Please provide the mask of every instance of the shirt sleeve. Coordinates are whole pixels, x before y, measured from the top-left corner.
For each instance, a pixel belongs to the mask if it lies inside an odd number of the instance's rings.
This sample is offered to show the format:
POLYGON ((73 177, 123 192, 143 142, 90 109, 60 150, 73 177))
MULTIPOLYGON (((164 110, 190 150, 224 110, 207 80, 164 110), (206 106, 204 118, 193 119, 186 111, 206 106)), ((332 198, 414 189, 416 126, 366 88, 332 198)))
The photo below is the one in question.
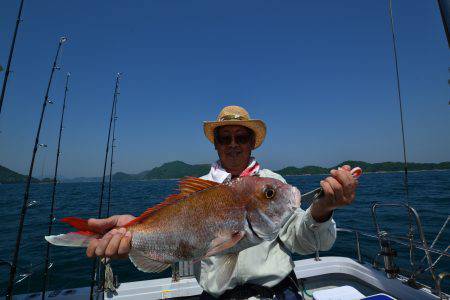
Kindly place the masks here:
POLYGON ((305 255, 314 253, 316 250, 321 251, 327 251, 332 247, 336 239, 336 225, 332 217, 327 221, 320 223, 315 221, 311 214, 309 208, 305 211, 299 208, 294 213, 281 230, 279 234, 279 238, 288 249, 290 251, 305 255))

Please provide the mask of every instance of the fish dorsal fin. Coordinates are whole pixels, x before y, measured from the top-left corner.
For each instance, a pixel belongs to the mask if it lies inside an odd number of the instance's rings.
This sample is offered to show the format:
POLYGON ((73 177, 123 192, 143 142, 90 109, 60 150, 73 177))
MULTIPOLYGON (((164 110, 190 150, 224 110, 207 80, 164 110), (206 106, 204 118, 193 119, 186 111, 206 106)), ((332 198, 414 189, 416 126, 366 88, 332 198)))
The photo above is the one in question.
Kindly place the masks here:
POLYGON ((168 196, 164 201, 154 206, 149 208, 145 211, 138 217, 134 219, 125 225, 123 227, 127 227, 136 223, 139 223, 154 213, 162 208, 167 206, 178 202, 182 199, 184 198, 184 196, 179 194, 175 194, 168 196))
POLYGON ((180 193, 181 195, 186 196, 199 191, 219 185, 219 183, 194 177, 186 177, 181 180, 179 184, 180 188, 180 193))
POLYGON ((146 218, 150 216, 157 211, 166 206, 178 203, 182 199, 191 194, 214 186, 219 185, 218 183, 193 177, 186 177, 180 181, 180 193, 171 195, 166 198, 163 202, 149 208, 144 212, 140 216, 126 224, 125 227, 129 226, 133 224, 138 223, 142 221, 146 218))

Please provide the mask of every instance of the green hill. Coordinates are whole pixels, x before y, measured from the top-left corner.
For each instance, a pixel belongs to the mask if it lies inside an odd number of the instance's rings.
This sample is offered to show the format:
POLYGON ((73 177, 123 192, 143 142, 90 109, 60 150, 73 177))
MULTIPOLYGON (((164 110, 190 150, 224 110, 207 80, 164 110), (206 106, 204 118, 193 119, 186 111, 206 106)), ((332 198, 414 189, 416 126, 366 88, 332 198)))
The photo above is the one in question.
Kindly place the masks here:
POLYGON ((116 181, 124 181, 133 180, 137 180, 140 179, 136 176, 138 175, 129 174, 122 172, 118 172, 114 174, 113 175, 113 180, 116 181))
MULTIPOLYGON (((13 183, 21 183, 26 181, 27 176, 20 174, 0 165, 0 183, 4 184, 13 183)), ((32 182, 38 182, 40 181, 32 177, 32 182)))
POLYGON ((328 173, 329 169, 321 167, 315 166, 307 166, 300 168, 290 166, 277 171, 276 172, 282 175, 294 175, 315 174, 321 174, 328 173))
MULTIPOLYGON (((343 165, 358 166, 362 168, 364 172, 389 172, 404 171, 404 164, 401 162, 393 162, 371 163, 366 162, 362 161, 354 161, 348 160, 330 168, 326 168, 314 166, 308 166, 300 168, 290 166, 274 172, 276 172, 283 176, 290 175, 325 174, 323 173, 328 173, 331 169, 335 169, 343 165)), ((439 163, 408 163, 408 170, 411 171, 438 170, 443 170, 450 169, 450 162, 443 162, 439 163)))
POLYGON ((174 161, 172 162, 166 163, 159 167, 157 167, 148 172, 144 173, 143 179, 166 179, 181 178, 187 176, 191 176, 198 177, 204 175, 208 173, 210 169, 210 165, 208 164, 191 165, 180 161, 174 161))
MULTIPOLYGON (((175 179, 190 176, 198 177, 207 174, 210 169, 210 164, 188 164, 181 161, 173 161, 143 172, 136 174, 129 174, 122 172, 118 172, 113 175, 113 181, 143 180, 160 179, 175 179)), ((333 168, 347 164, 353 166, 360 166, 364 172, 390 172, 403 171, 403 163, 399 162, 368 163, 363 161, 345 161, 340 164, 331 168, 315 166, 307 166, 299 168, 291 166, 275 171, 283 176, 298 175, 327 174, 333 168)), ((20 174, 0 165, 0 183, 4 184, 9 183, 18 183, 25 182, 27 176, 20 174)), ((408 163, 408 170, 412 171, 433 170, 443 170, 450 169, 450 162, 443 162, 439 163, 408 163)), ((70 180, 63 180, 70 182, 99 181, 101 178, 77 178, 70 180)), ((51 182, 51 179, 43 179, 42 182, 51 182)), ((41 182, 37 179, 33 178, 31 182, 41 182)))
POLYGON ((181 178, 186 176, 190 176, 199 177, 208 173, 210 169, 210 164, 203 164, 193 165, 185 163, 181 161, 174 161, 166 163, 159 167, 156 167, 151 170, 142 172, 138 174, 129 174, 122 172, 118 172, 113 175, 113 180, 117 181, 140 180, 163 179, 170 179, 181 178))
MULTIPOLYGON (((193 176, 198 177, 207 174, 210 169, 210 164, 204 164, 192 165, 179 161, 175 161, 166 163, 159 167, 156 167, 151 170, 146 171, 136 174, 129 174, 122 172, 114 173, 113 180, 117 181, 140 180, 163 179, 172 179, 181 178, 187 176, 193 176)), ((316 166, 307 166, 299 168, 291 166, 275 171, 276 172, 284 176, 295 175, 303 175, 324 174, 329 173, 330 170, 346 164, 353 166, 358 166, 362 168, 364 172, 388 172, 403 171, 403 163, 398 162, 369 163, 361 161, 345 161, 338 165, 328 168, 316 166)), ((408 163, 408 170, 412 171, 427 170, 439 170, 450 169, 450 162, 444 162, 440 163, 408 163)))

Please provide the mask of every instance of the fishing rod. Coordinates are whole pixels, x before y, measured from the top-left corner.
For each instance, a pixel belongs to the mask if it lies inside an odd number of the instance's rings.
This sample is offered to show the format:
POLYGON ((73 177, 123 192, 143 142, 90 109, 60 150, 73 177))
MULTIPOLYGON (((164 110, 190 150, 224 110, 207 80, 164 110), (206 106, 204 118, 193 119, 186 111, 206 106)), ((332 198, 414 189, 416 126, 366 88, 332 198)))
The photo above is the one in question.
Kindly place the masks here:
POLYGON ((10 48, 7 65, 5 72, 5 75, 3 81, 2 88, 0 96, 0 115, 1 113, 2 107, 5 94, 6 90, 6 87, 10 72, 10 67, 13 55, 18 28, 21 21, 22 10, 23 8, 24 0, 21 0, 19 8, 18 16, 17 16, 15 28, 14 30, 12 42, 10 48))
MULTIPOLYGON (((61 113, 60 124, 59 129, 57 149, 56 156, 56 160, 54 172, 52 193, 50 213, 49 217, 48 230, 48 235, 52 235, 52 230, 54 218, 54 209, 55 199, 57 180, 58 169, 59 163, 61 141, 66 103, 70 73, 67 73, 66 78, 64 94, 64 98, 61 113)), ((42 299, 45 299, 45 297, 49 267, 50 243, 46 242, 46 252, 44 270, 43 280, 42 295, 42 299)))
MULTIPOLYGON (((119 82, 121 73, 117 73, 115 84, 114 92, 111 111, 109 123, 107 143, 106 146, 104 165, 103 172, 99 202, 98 213, 98 218, 101 218, 102 214, 103 199, 105 182, 107 164, 108 160, 112 124, 114 116, 118 92, 119 82)), ((94 258, 91 275, 90 298, 93 299, 94 287, 96 281, 98 265, 98 258, 94 258)))
POLYGON ((13 258, 11 265, 9 277, 9 281, 6 296, 7 299, 12 299, 14 284, 14 282, 19 254, 21 239, 24 223, 26 212, 27 212, 30 186, 34 165, 36 153, 39 145, 39 138, 46 107, 49 102, 49 104, 53 103, 49 98, 49 93, 53 77, 55 71, 60 69, 57 65, 57 61, 59 56, 62 44, 67 41, 67 37, 60 37, 56 53, 54 59, 48 83, 46 90, 41 112, 33 150, 32 157, 26 182, 24 197, 22 205, 17 236, 16 240, 14 253, 13 258))
MULTIPOLYGON (((116 129, 117 113, 117 107, 118 95, 120 94, 119 87, 114 94, 115 99, 114 110, 113 124, 112 131, 111 152, 110 159, 109 178, 108 189, 108 197, 107 206, 106 217, 109 217, 110 211, 111 196, 112 184, 112 175, 114 159, 114 148, 116 147, 115 143, 116 139, 115 133, 116 129)), ((116 287, 114 281, 114 276, 111 267, 109 259, 105 259, 103 266, 104 268, 102 286, 103 291, 107 290, 109 292, 114 292, 116 287)))
POLYGON ((450 4, 448 1, 444 0, 438 0, 438 6, 440 11, 441 17, 443 23, 446 36, 448 45, 450 49, 450 30, 449 26, 450 20, 450 4))
POLYGON ((106 217, 109 217, 110 210, 111 194, 112 184, 111 186, 112 180, 112 176, 114 153, 114 148, 116 147, 115 143, 116 139, 115 134, 116 125, 117 117, 117 103, 119 91, 116 91, 118 92, 114 94, 115 100, 114 111, 113 126, 112 133, 111 150, 110 163, 109 176, 108 193, 108 197, 107 208, 106 217))

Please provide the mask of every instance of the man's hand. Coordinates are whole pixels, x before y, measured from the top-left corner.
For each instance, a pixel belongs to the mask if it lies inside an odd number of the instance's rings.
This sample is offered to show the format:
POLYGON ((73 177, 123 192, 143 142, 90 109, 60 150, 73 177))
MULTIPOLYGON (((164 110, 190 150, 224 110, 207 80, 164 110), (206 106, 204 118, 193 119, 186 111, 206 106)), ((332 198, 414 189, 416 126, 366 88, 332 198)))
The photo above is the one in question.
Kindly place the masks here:
POLYGON ((325 194, 313 204, 311 208, 311 213, 314 219, 318 222, 323 222, 330 218, 333 210, 339 207, 351 204, 355 200, 356 189, 358 182, 352 175, 350 166, 346 165, 339 170, 331 170, 331 176, 320 182, 320 184, 325 194))
POLYGON ((127 232, 125 228, 113 229, 115 227, 121 227, 136 218, 131 215, 116 215, 105 219, 89 219, 87 224, 91 227, 96 228, 99 232, 106 233, 101 239, 95 239, 91 240, 86 251, 86 255, 91 258, 95 256, 115 258, 127 258, 131 248, 131 232, 127 232))

